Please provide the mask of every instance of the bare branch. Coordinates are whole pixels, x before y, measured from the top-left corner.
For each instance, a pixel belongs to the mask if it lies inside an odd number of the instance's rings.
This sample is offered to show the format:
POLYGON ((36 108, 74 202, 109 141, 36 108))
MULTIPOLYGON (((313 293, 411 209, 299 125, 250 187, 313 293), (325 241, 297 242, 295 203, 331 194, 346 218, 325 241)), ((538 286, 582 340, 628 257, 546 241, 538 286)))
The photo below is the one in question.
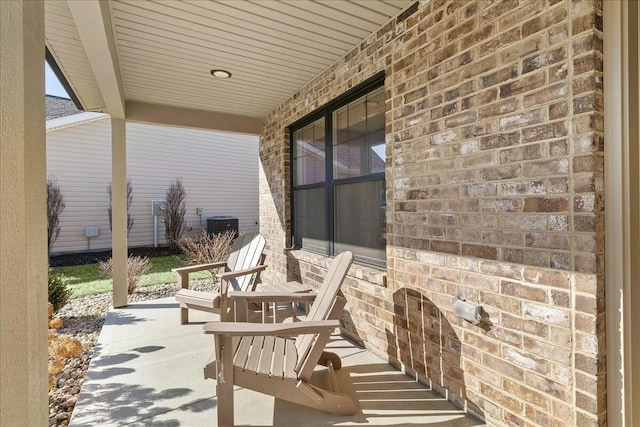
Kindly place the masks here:
POLYGON ((186 192, 179 177, 171 185, 167 191, 165 200, 166 204, 165 215, 165 236, 171 248, 174 249, 178 247, 186 226, 185 219, 186 209, 186 205, 184 201, 186 197, 186 192))
POLYGON ((48 230, 48 251, 50 252, 53 244, 58 238, 60 231, 60 227, 59 223, 61 214, 65 207, 64 199, 60 189, 55 180, 49 179, 47 182, 47 208, 48 230))

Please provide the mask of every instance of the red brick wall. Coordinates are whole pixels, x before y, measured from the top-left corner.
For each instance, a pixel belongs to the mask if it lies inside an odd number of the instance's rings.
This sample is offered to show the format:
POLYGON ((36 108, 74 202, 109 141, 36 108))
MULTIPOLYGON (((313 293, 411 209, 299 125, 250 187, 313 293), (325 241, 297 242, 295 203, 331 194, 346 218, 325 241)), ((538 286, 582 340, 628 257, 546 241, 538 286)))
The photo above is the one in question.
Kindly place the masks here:
POLYGON ((596 425, 606 422, 604 376, 603 213, 602 27, 601 4, 597 1, 429 1, 416 2, 274 111, 268 118, 261 142, 261 229, 267 238, 270 272, 266 280, 299 279, 312 284, 321 282, 325 258, 299 251, 284 254, 290 240, 289 153, 287 126, 380 71, 386 72, 388 243, 386 273, 354 266, 344 288, 349 300, 344 326, 379 354, 394 360, 460 405, 485 417, 493 425, 596 425), (487 315, 482 328, 461 321, 451 312, 454 295, 482 303, 487 315))

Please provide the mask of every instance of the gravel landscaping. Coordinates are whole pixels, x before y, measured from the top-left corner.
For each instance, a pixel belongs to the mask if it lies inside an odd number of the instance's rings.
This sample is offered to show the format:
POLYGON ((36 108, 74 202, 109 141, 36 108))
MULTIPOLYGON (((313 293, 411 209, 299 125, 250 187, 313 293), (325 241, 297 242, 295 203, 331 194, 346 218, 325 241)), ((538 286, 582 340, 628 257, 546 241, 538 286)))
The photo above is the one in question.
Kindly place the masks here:
MULTIPOLYGON (((67 360, 64 370, 57 376, 57 386, 49 392, 49 426, 68 426, 86 371, 88 367, 103 324, 112 302, 112 293, 105 293, 72 300, 55 315, 63 321, 63 326, 58 329, 58 333, 72 336, 83 344, 84 350, 79 357, 67 360)), ((129 296, 129 302, 143 301, 173 296, 179 287, 176 283, 139 288, 134 294, 129 296)), ((211 280, 199 280, 191 283, 189 288, 199 290, 211 290, 213 286, 211 280)))

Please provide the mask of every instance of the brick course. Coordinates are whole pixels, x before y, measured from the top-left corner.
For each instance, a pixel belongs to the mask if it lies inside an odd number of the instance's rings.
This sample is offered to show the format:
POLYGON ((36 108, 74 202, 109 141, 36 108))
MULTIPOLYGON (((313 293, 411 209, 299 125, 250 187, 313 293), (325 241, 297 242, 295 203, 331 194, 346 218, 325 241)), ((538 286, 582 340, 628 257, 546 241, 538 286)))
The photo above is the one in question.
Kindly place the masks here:
POLYGON ((270 270, 264 280, 299 280, 318 286, 326 267, 326 258, 302 251, 283 251, 291 243, 290 156, 287 126, 377 73, 385 71, 387 163, 387 272, 353 266, 344 288, 349 303, 344 320, 345 330, 458 404, 495 425, 603 425, 606 421, 603 272, 604 244, 602 54, 602 20, 599 0, 469 2, 438 0, 416 2, 273 111, 266 121, 260 147, 260 194, 261 232, 266 236, 270 270), (465 323, 452 314, 451 300, 455 295, 482 303, 486 317, 482 328, 465 323))

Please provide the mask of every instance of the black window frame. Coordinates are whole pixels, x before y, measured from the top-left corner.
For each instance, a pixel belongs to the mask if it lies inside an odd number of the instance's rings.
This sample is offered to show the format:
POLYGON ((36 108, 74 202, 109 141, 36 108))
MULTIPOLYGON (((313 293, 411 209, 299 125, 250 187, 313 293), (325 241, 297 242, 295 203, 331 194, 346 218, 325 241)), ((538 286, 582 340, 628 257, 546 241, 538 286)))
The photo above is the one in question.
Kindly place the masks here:
MULTIPOLYGON (((380 72, 304 117, 288 126, 290 149, 290 208, 292 248, 305 250, 316 253, 320 252, 296 244, 294 235, 295 227, 295 208, 294 191, 300 190, 324 187, 325 197, 325 215, 326 245, 325 252, 320 254, 327 256, 335 256, 335 243, 334 216, 335 212, 334 199, 334 187, 338 185, 370 181, 382 181, 386 183, 385 171, 350 178, 333 179, 333 113, 339 109, 361 97, 377 89, 385 87, 385 72, 380 72), (296 131, 322 118, 325 120, 325 182, 294 186, 295 160, 294 161, 295 146, 294 135, 296 131)), ((378 262, 366 260, 359 257, 354 252, 354 261, 358 264, 372 267, 378 269, 386 270, 386 258, 378 262)))

